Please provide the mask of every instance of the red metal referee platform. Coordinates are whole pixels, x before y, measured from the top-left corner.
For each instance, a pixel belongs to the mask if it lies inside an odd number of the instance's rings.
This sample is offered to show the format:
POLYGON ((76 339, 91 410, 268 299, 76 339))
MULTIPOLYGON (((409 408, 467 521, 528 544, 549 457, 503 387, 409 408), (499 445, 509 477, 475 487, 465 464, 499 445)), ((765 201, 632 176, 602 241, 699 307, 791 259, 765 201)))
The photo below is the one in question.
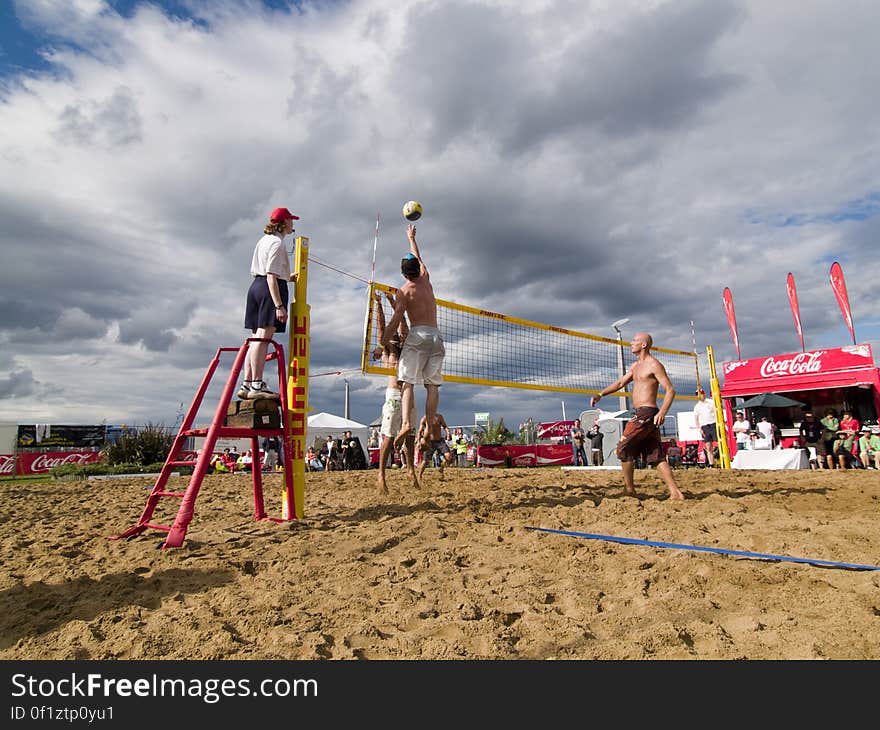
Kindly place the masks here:
POLYGON ((161 530, 167 533, 162 549, 181 547, 194 514, 194 505, 219 438, 250 438, 255 459, 252 469, 255 520, 287 521, 295 516, 292 442, 290 438, 284 351, 282 346, 273 340, 248 339, 238 348, 219 348, 208 367, 197 393, 187 412, 137 524, 110 539, 132 538, 149 529, 161 530), (266 356, 267 363, 274 360, 278 367, 278 398, 271 400, 277 405, 280 400, 281 411, 279 427, 262 427, 255 423, 252 427, 226 426, 227 416, 250 343, 266 340, 270 348, 266 356), (261 468, 259 468, 260 437, 281 437, 284 468, 284 493, 287 508, 281 518, 267 517, 264 505, 261 468), (225 352, 238 352, 209 427, 205 429, 192 428, 205 394, 220 363, 221 354, 225 352), (173 524, 165 525, 152 522, 153 514, 161 498, 181 499, 173 524), (194 469, 185 492, 167 492, 167 483, 174 468, 193 465, 194 469), (195 461, 180 459, 187 438, 192 436, 205 436, 204 443, 195 461))

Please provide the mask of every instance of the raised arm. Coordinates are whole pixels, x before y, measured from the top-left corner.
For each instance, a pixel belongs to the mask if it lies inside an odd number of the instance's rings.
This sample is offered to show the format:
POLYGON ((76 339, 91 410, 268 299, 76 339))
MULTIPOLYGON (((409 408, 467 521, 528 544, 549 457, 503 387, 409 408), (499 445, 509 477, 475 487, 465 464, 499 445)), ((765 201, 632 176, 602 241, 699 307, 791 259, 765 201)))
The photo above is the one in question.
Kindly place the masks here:
MULTIPOLYGON (((397 329, 399 342, 402 345, 409 333, 409 327, 405 315, 400 321, 397 329)), ((390 292, 386 292, 386 297, 393 311, 395 307, 395 298, 390 292)))
POLYGON ((410 252, 419 260, 420 266, 420 276, 428 276, 428 271, 426 266, 420 255, 418 245, 416 241, 416 225, 410 224, 407 229, 407 234, 410 245, 410 252))
MULTIPOLYGON (((381 292, 375 292, 375 304, 377 327, 377 338, 379 343, 381 344, 385 335, 386 325, 384 311, 382 305, 381 296, 381 292)), ((373 359, 380 359, 383 350, 378 347, 373 350, 373 359)))
POLYGON ((380 345, 383 349, 387 347, 392 338, 392 334, 396 331, 404 317, 406 309, 406 302, 404 296, 398 296, 395 302, 394 312, 390 322, 386 325, 385 330, 380 340, 380 345))

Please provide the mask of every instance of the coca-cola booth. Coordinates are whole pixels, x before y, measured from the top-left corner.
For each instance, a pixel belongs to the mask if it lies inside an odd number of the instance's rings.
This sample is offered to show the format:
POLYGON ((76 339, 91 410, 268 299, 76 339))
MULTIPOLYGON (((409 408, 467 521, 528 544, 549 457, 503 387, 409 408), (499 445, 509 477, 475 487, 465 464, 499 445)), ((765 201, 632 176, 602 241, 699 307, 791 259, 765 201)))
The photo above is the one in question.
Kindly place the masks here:
MULTIPOLYGON (((723 380, 721 394, 731 454, 735 452, 732 424, 734 416, 734 399, 747 399, 758 394, 770 392, 781 394, 808 405, 819 418, 828 406, 838 411, 849 410, 861 424, 876 424, 880 407, 880 371, 874 361, 870 344, 860 344, 847 346, 722 363, 723 380)), ((798 407, 773 410, 783 421, 780 425, 784 446, 795 444, 802 409, 798 407)))

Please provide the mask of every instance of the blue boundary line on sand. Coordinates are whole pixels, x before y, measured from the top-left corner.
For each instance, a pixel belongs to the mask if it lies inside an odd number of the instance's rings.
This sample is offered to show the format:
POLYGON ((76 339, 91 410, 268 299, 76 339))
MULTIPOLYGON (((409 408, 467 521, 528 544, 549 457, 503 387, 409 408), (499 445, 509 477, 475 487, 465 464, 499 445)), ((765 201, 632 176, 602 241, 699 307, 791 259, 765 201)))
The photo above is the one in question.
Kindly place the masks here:
POLYGON ((785 556, 692 545, 670 543, 622 537, 526 526, 526 530, 557 534, 581 538, 594 539, 626 544, 706 552, 770 560, 812 564, 812 565, 859 570, 880 570, 880 566, 874 566, 836 562, 816 559, 785 556))

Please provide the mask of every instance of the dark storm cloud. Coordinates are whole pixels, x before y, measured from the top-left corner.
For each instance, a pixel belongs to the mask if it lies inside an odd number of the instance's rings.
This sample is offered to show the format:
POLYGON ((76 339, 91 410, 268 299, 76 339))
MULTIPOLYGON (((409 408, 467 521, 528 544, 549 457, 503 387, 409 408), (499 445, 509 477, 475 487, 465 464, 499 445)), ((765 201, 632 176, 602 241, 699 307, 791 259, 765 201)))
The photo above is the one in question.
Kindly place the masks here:
POLYGON ((501 142, 506 156, 520 155, 555 136, 580 128, 595 127, 610 136, 627 136, 648 130, 668 130, 692 124, 694 116, 739 83, 734 75, 712 68, 708 57, 720 37, 742 17, 739 3, 731 2, 662 4, 614 32, 565 37, 566 48, 546 48, 547 39, 529 32, 530 25, 540 19, 506 9, 459 3, 432 5, 411 12, 408 41, 396 63, 392 88, 430 121, 435 151, 464 135, 476 133, 501 142), (454 39, 454 43, 435 43, 438 37, 454 39))
POLYGON ((27 398, 32 396, 36 393, 37 389, 33 374, 30 370, 18 370, 8 374, 6 377, 0 376, 0 399, 5 398, 27 398))
POLYGON ((96 102, 91 101, 65 107, 60 116, 56 134, 62 142, 83 145, 99 144, 109 147, 119 147, 142 141, 142 123, 133 94, 127 87, 118 87, 108 99, 96 102))

